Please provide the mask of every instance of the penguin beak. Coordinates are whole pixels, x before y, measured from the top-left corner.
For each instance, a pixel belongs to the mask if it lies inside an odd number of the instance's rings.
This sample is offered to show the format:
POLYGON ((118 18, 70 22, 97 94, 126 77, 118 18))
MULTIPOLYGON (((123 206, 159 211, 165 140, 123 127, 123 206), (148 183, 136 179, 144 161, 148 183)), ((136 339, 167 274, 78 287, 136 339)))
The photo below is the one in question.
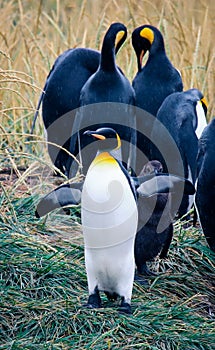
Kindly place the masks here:
POLYGON ((99 134, 96 133, 96 131, 92 131, 88 130, 84 132, 83 135, 91 136, 99 140, 104 140, 107 138, 103 135, 99 134))
POLYGON ((142 50, 139 57, 140 62, 138 63, 140 63, 140 67, 142 67, 142 61, 145 54, 145 52, 146 51, 142 50))

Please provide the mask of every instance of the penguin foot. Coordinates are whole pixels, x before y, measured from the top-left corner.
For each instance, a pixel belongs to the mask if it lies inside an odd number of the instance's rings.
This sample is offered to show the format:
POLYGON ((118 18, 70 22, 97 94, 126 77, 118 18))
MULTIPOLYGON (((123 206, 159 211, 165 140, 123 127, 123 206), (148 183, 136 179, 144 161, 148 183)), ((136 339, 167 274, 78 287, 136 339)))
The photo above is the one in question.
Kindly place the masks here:
POLYGON ((118 312, 124 314, 130 315, 132 314, 131 305, 128 303, 124 301, 124 297, 122 297, 122 299, 120 307, 118 308, 118 312))
POLYGON ((143 265, 142 263, 142 266, 137 267, 137 269, 138 275, 153 276, 157 276, 157 274, 148 269, 148 268, 145 262, 143 265))
POLYGON ((91 309, 97 308, 101 308, 101 300, 98 289, 95 289, 95 292, 89 296, 87 304, 84 305, 84 307, 91 309))
POLYGON ((135 273, 134 280, 134 281, 141 285, 147 286, 149 285, 148 281, 144 278, 144 276, 136 274, 135 273))

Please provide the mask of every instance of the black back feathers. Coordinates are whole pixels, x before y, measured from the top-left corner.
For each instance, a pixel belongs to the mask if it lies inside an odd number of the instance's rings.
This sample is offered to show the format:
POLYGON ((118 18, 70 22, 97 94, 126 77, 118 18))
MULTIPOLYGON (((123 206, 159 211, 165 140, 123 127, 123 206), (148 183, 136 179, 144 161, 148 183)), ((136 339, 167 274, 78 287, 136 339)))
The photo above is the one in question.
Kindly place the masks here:
MULTIPOLYGON (((44 87, 44 91, 41 96, 37 109, 39 109, 41 102, 42 104, 42 115, 45 128, 46 128, 48 141, 64 147, 69 151, 70 145, 70 136, 71 136, 74 119, 74 110, 79 107, 79 99, 81 89, 90 76, 97 70, 99 63, 100 53, 94 50, 84 48, 68 49, 57 58, 48 76, 44 87)), ((64 173, 68 158, 68 154, 59 148, 49 144, 48 147, 49 154, 54 165, 64 173)), ((37 118, 38 110, 35 115, 35 119, 37 118)))

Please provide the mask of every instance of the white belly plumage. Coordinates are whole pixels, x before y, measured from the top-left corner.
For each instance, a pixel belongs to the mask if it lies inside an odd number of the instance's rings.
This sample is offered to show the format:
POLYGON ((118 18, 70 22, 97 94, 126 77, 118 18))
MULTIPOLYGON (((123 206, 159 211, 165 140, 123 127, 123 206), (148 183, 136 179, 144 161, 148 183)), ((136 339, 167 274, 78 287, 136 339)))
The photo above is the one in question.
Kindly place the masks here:
POLYGON ((98 156, 91 165, 88 171, 85 181, 82 193, 82 222, 85 245, 85 258, 88 281, 89 292, 92 292, 96 285, 101 290, 115 292, 120 295, 125 294, 125 289, 128 289, 126 295, 130 299, 132 290, 134 270, 134 242, 137 226, 137 206, 131 189, 127 179, 123 173, 119 165, 114 158, 104 159, 99 160, 98 156))

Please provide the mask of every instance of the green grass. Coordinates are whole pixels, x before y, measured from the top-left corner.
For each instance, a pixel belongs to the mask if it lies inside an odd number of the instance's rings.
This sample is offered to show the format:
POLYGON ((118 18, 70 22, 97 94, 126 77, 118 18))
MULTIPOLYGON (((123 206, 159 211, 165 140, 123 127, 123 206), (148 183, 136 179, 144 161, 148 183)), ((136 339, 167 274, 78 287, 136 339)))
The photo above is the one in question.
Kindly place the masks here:
POLYGON ((102 295, 104 308, 97 310, 89 310, 82 307, 88 298, 83 243, 79 225, 75 219, 81 208, 71 208, 71 216, 65 216, 55 212, 46 219, 37 220, 33 215, 38 196, 31 196, 8 202, 2 193, 1 208, 8 215, 3 215, 0 220, 0 310, 0 349, 162 349, 181 350, 214 349, 215 343, 214 312, 214 255, 207 246, 204 238, 198 229, 191 228, 186 230, 178 223, 168 259, 164 261, 157 260, 151 265, 158 273, 157 277, 149 278, 147 286, 134 285, 132 302, 133 316, 120 315, 117 310, 118 304, 110 302, 102 295))

